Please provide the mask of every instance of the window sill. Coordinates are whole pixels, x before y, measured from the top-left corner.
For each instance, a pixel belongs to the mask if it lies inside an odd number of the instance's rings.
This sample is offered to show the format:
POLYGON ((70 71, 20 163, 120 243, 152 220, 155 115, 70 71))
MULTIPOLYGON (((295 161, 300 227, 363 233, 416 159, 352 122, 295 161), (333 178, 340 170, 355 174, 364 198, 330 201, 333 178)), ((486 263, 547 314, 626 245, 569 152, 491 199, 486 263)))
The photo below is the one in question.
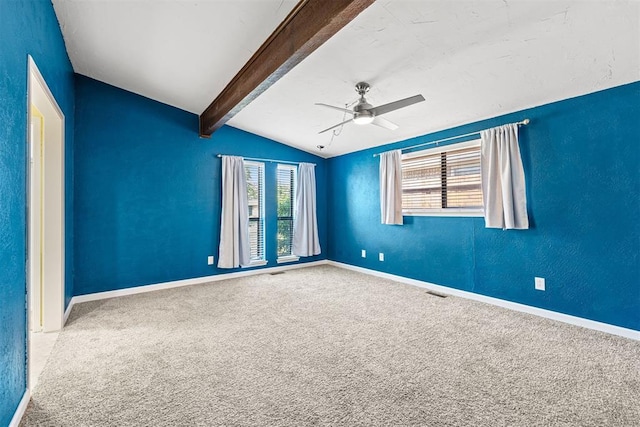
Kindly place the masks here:
POLYGON ((255 261, 251 261, 249 265, 245 265, 241 267, 243 268, 249 268, 262 266, 267 265, 268 262, 265 260, 253 260, 255 261))
POLYGON ((295 262, 299 260, 299 257, 294 255, 289 256, 279 257, 277 260, 278 265, 279 264, 286 263, 295 262))
POLYGON ((483 210, 474 210, 452 209, 440 209, 442 210, 422 211, 403 211, 403 216, 426 216, 449 217, 483 217, 484 215, 483 210))

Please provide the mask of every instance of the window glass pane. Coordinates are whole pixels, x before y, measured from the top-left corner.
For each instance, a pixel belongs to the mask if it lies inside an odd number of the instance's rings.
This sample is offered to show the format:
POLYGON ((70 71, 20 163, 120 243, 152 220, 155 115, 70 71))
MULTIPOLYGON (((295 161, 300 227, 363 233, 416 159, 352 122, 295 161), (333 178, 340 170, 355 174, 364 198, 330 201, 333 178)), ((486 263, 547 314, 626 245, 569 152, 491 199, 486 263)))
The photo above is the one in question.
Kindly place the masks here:
POLYGON ((278 165, 277 170, 277 213, 278 217, 277 224, 277 257, 292 256, 293 221, 295 189, 297 169, 293 166, 287 165, 278 165))
POLYGON ((292 255, 292 246, 293 224, 293 219, 278 219, 278 234, 277 249, 278 251, 277 256, 279 257, 288 256, 292 255))
POLYGON ((249 214, 249 229, 250 251, 252 260, 265 260, 264 245, 264 163, 245 161, 245 169, 247 184, 247 190, 249 214))

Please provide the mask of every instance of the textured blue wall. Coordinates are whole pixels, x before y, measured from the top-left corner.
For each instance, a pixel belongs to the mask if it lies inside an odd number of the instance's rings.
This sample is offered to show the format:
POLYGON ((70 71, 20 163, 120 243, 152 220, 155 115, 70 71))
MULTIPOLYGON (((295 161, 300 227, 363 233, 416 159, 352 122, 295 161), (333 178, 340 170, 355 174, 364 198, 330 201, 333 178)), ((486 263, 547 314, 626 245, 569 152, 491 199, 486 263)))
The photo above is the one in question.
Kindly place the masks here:
POLYGON ((328 235, 330 259, 349 264, 394 274, 633 329, 640 329, 640 173, 639 152, 640 82, 619 87, 389 145, 330 159, 328 167, 329 216, 340 220, 331 222, 328 235), (524 231, 505 231, 485 228, 483 218, 419 217, 404 217, 404 226, 381 225, 379 209, 378 160, 371 154, 431 140, 467 133, 519 120, 529 117, 532 123, 520 130, 521 148, 527 182, 528 206, 532 229, 524 231), (534 275, 546 278, 547 291, 543 292, 534 290, 534 275), (377 252, 385 252, 385 262, 377 261, 377 252), (369 253, 366 259, 360 257, 361 248, 369 253))
POLYGON ((25 304, 26 274, 25 270, 26 252, 27 98, 28 53, 32 56, 66 117, 66 219, 67 228, 66 299, 67 304, 72 294, 72 205, 73 123, 74 107, 73 74, 53 8, 50 0, 2 0, 0 4, 0 123, 0 229, 0 425, 8 425, 26 388, 26 317, 25 304))
MULTIPOLYGON (((81 76, 76 76, 75 192, 75 294, 79 295, 149 284, 231 272, 207 265, 207 255, 215 255, 217 264, 221 197, 221 159, 215 157, 218 153, 283 160, 312 162, 317 164, 318 215, 321 244, 326 248, 326 222, 325 160, 264 138, 229 127, 223 127, 209 139, 198 138, 198 116, 81 76)), ((276 265, 275 244, 275 185, 270 185, 266 194, 268 268, 276 265)), ((275 164, 266 163, 266 181, 275 183, 275 164)), ((326 258, 324 253, 317 257, 302 258, 304 262, 326 258)))

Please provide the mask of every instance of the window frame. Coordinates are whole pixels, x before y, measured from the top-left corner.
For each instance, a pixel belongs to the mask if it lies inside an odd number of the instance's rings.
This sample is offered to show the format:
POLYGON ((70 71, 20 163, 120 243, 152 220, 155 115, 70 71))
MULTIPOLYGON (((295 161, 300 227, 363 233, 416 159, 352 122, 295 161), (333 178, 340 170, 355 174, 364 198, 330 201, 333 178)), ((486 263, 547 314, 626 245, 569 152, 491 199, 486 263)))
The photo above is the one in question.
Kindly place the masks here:
POLYGON ((293 254, 293 229, 295 218, 295 194, 298 181, 296 165, 278 163, 276 167, 276 248, 277 262, 278 264, 298 261, 299 257, 293 254), (278 214, 279 204, 278 194, 279 184, 279 176, 280 170, 288 170, 293 172, 293 177, 290 190, 291 210, 291 216, 282 217, 278 214), (277 250, 279 231, 279 225, 281 220, 285 220, 290 221, 291 227, 291 253, 282 256, 278 254, 278 248, 277 250))
MULTIPOLYGON (((402 216, 425 216, 448 217, 484 217, 484 209, 482 206, 478 208, 464 208, 460 207, 446 208, 420 208, 408 209, 402 208, 402 216)), ((401 157, 401 164, 403 160, 418 157, 435 155, 452 151, 476 147, 480 148, 481 144, 480 138, 472 140, 425 149, 413 151, 408 153, 403 153, 401 157)))
MULTIPOLYGON (((258 205, 259 215, 257 219, 252 219, 248 211, 248 220, 250 225, 252 221, 257 221, 258 230, 258 242, 259 248, 261 243, 262 250, 261 254, 257 251, 261 258, 251 258, 250 263, 244 267, 253 267, 267 265, 266 252, 266 228, 265 205, 265 163, 263 162, 248 160, 244 160, 245 172, 247 166, 254 166, 258 168, 259 177, 258 178, 258 205), (262 237, 260 243, 260 229, 262 229, 262 237)), ((247 182, 247 191, 249 186, 247 182)))

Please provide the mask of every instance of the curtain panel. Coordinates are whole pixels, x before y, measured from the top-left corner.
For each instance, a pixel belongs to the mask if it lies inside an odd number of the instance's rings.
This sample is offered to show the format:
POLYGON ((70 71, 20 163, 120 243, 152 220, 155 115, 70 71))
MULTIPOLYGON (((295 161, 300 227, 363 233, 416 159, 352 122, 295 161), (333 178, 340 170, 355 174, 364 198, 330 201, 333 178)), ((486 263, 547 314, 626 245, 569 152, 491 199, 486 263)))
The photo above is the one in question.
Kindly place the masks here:
POLYGON ((485 226, 489 228, 516 229, 529 229, 524 171, 518 143, 518 124, 509 124, 481 132, 481 162, 483 201, 484 208, 485 226))
POLYGON ((316 192, 315 165, 308 163, 300 163, 298 167, 298 178, 295 199, 294 229, 293 234, 292 251, 294 255, 303 257, 321 254, 318 234, 316 208, 316 192))
POLYGON ((222 156, 222 202, 221 223, 218 268, 236 268, 240 266, 250 265, 249 221, 248 214, 247 185, 243 158, 235 156, 222 156))
POLYGON ((379 177, 380 191, 381 224, 403 225, 402 206, 402 182, 401 159, 401 150, 395 150, 380 154, 379 177))

